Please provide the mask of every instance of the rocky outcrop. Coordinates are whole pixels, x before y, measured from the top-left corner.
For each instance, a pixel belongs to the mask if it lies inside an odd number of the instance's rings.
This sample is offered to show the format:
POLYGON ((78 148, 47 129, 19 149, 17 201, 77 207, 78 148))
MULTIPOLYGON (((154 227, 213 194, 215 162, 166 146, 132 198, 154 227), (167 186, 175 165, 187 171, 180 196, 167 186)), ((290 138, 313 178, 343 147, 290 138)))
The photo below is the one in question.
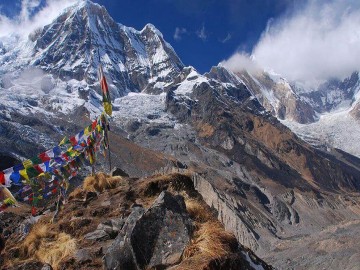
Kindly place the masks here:
POLYGON ((258 235, 251 228, 242 217, 241 215, 237 214, 239 205, 237 202, 228 197, 220 191, 216 190, 206 179, 200 176, 196 175, 193 177, 194 185, 195 189, 202 195, 206 203, 211 207, 215 208, 218 214, 218 218, 224 225, 226 229, 234 233, 239 242, 248 247, 254 250, 258 249, 258 242, 257 244, 258 235))
MULTIPOLYGON (((54 269, 113 269, 165 269, 178 270, 196 266, 199 269, 231 269, 273 269, 249 250, 238 243, 233 235, 226 231, 217 220, 212 209, 206 205, 194 188, 190 177, 176 173, 156 175, 142 179, 126 179, 116 178, 119 182, 110 189, 105 190, 90 200, 84 190, 77 188, 69 197, 68 203, 60 210, 54 223, 48 223, 53 214, 47 211, 43 216, 37 218, 35 224, 31 224, 24 236, 17 230, 7 231, 5 245, 0 257, 0 269, 39 269, 49 262, 54 269), (129 181, 132 185, 123 185, 129 181), (57 252, 60 247, 63 252, 57 252)), ((13 221, 16 227, 20 227, 17 214, 3 213, 3 221, 13 221)), ((27 214, 31 209, 18 208, 16 212, 22 211, 27 214)))
POLYGON ((295 121, 304 124, 314 122, 316 118, 316 114, 314 109, 308 102, 304 100, 296 93, 291 85, 284 79, 274 80, 265 72, 259 72, 255 74, 251 74, 246 71, 237 73, 237 75, 244 83, 249 90, 258 100, 264 108, 280 119, 286 119, 295 121))
POLYGON ((178 196, 174 196, 165 191, 160 194, 158 198, 150 208, 146 211, 140 207, 136 207, 132 212, 126 221, 123 228, 105 255, 104 262, 105 269, 124 269, 128 270, 135 269, 160 268, 162 269, 180 262, 182 254, 185 248, 189 244, 191 229, 191 222, 186 212, 186 207, 182 197, 178 196))
POLYGON ((141 217, 145 210, 141 207, 137 207, 132 210, 130 215, 127 219, 120 233, 105 254, 104 259, 104 265, 105 269, 127 269, 131 270, 134 269, 138 269, 134 255, 132 250, 131 239, 131 234, 139 218, 141 217))

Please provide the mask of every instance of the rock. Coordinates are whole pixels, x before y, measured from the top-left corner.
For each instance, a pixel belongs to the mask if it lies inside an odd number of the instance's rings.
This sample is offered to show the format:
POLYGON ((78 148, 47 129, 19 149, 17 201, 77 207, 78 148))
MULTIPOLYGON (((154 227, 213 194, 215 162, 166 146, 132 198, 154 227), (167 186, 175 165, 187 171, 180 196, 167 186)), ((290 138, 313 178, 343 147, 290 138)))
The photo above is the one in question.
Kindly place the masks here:
POLYGON ((92 261, 92 259, 91 255, 89 251, 85 249, 81 249, 77 251, 75 255, 75 260, 80 263, 84 263, 87 262, 92 261))
POLYGON ((119 168, 115 167, 111 172, 112 177, 113 176, 116 176, 129 177, 129 176, 126 172, 119 168))
POLYGON ((122 229, 119 234, 114 241, 105 254, 104 259, 104 269, 116 269, 137 270, 136 262, 133 256, 132 249, 130 241, 130 236, 138 220, 143 214, 145 212, 144 208, 140 207, 135 207, 127 219, 122 229))
POLYGON ((94 231, 85 235, 84 238, 90 240, 102 241, 111 239, 115 239, 119 232, 122 228, 125 222, 125 220, 121 218, 119 219, 112 219, 104 222, 98 225, 97 229, 94 231))
POLYGON ((85 235, 84 238, 88 240, 92 240, 99 241, 109 240, 110 238, 108 234, 103 230, 98 230, 98 229, 94 231, 85 235))
POLYGON ((173 196, 170 192, 163 191, 150 209, 140 218, 135 227, 131 236, 131 241, 137 262, 141 269, 146 268, 152 268, 163 267, 173 265, 180 261, 183 251, 188 244, 190 240, 191 221, 186 212, 186 207, 182 196, 173 196))
POLYGON ((118 236, 106 253, 104 257, 104 265, 105 269, 128 269, 126 270, 151 268, 156 269, 163 269, 179 262, 181 258, 183 251, 190 241, 191 221, 187 214, 184 199, 180 196, 174 196, 167 191, 163 191, 151 207, 144 213, 143 208, 136 207, 128 218, 118 236))
POLYGON ((43 270, 53 270, 52 266, 48 264, 44 264, 42 268, 40 269, 43 270))

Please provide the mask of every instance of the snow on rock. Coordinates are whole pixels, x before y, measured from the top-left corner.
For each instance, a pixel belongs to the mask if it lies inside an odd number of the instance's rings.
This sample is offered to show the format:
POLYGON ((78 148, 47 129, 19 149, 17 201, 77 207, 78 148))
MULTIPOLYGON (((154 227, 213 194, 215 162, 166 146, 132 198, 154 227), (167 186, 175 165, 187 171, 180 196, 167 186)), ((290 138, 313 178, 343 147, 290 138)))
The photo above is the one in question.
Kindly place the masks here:
POLYGON ((207 83, 209 79, 204 76, 201 75, 194 69, 192 67, 190 72, 184 80, 182 81, 174 92, 177 95, 187 96, 193 92, 194 87, 204 82, 207 83))
POLYGON ((338 148, 353 155, 360 157, 360 144, 358 143, 360 136, 360 123, 349 114, 350 109, 343 109, 338 111, 329 113, 321 114, 318 121, 313 123, 304 125, 296 122, 285 120, 280 122, 286 125, 300 137, 306 141, 314 145, 320 145, 338 148))
POLYGON ((175 125, 175 118, 171 115, 165 111, 165 104, 166 94, 164 93, 157 95, 153 95, 142 93, 129 93, 128 95, 117 99, 114 101, 113 106, 114 106, 113 119, 115 122, 122 123, 128 120, 137 120, 142 122, 155 123, 166 123, 171 125, 175 125))

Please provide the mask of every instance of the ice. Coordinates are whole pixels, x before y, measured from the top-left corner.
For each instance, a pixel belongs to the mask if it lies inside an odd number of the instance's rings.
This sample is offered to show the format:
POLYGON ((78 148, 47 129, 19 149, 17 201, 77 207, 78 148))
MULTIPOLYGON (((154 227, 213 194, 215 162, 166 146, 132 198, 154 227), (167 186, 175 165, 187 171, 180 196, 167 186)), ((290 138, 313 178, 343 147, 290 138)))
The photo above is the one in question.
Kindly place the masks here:
POLYGON ((309 124, 301 124, 287 120, 280 121, 286 125, 303 139, 314 145, 323 145, 338 148, 355 156, 360 157, 360 144, 358 143, 360 136, 360 123, 351 116, 349 108, 344 109, 340 109, 337 111, 324 114, 321 114, 317 122, 309 124))
POLYGON ((153 95, 142 93, 131 93, 126 96, 119 98, 115 99, 113 105, 118 109, 113 113, 113 117, 115 120, 119 118, 129 118, 143 120, 143 121, 160 122, 163 120, 170 120, 171 116, 165 112, 165 104, 166 94, 164 93, 157 95, 153 95), (148 116, 150 115, 155 115, 158 117, 155 119, 149 119, 148 116))
POLYGON ((187 96, 192 93, 193 90, 195 86, 199 85, 202 83, 209 83, 208 79, 205 77, 196 72, 193 68, 192 70, 183 82, 181 82, 175 91, 174 91, 176 95, 183 95, 187 96))

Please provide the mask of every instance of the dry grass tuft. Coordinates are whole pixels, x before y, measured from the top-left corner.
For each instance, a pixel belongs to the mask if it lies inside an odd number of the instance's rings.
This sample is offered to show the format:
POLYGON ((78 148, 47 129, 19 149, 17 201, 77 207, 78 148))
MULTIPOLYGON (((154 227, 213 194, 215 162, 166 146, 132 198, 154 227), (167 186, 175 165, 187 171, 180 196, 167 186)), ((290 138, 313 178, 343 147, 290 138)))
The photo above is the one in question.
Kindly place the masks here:
POLYGON ((76 248, 76 241, 69 235, 64 233, 60 233, 57 237, 55 241, 51 242, 47 242, 45 241, 41 244, 39 249, 36 254, 39 260, 40 260, 51 265, 56 269, 59 265, 62 260, 67 257, 71 255, 75 252, 76 248))
POLYGON ((84 190, 79 187, 78 187, 75 189, 69 194, 68 199, 71 200, 81 200, 85 197, 85 193, 84 190))
POLYGON ((237 241, 233 234, 225 231, 221 224, 217 221, 209 221, 200 225, 199 230, 195 233, 193 242, 191 244, 186 250, 184 254, 185 257, 190 257, 197 253, 201 253, 205 257, 213 259, 217 259, 226 256, 230 254, 234 251, 234 245, 236 245, 237 241))
POLYGON ((215 217, 210 208, 203 202, 197 199, 191 198, 186 198, 185 202, 187 210, 190 216, 195 222, 195 230, 190 245, 185 250, 183 256, 183 261, 179 269, 192 269, 191 266, 197 265, 198 269, 202 269, 209 261, 227 256, 233 253, 237 248, 238 243, 234 235, 226 231, 221 224, 215 217))
POLYGON ((107 189, 112 189, 116 187, 122 182, 123 178, 119 176, 117 176, 113 177, 101 172, 99 173, 98 173, 94 176, 90 176, 86 177, 83 183, 83 187, 85 191, 92 192, 102 192, 107 189))
POLYGON ((186 207, 187 211, 192 219, 197 222, 199 223, 203 223, 214 219, 213 214, 209 211, 208 206, 201 203, 196 199, 190 198, 185 200, 186 207))
POLYGON ((150 178, 146 178, 143 182, 140 182, 137 192, 141 197, 151 197, 158 196, 162 191, 166 190, 176 192, 184 191, 193 190, 193 184, 191 179, 189 176, 176 173, 172 174, 162 175, 157 175, 150 178))
POLYGON ((37 223, 32 229, 20 247, 20 255, 23 259, 28 260, 37 260, 46 263, 50 264, 54 269, 58 269, 60 262, 66 257, 71 255, 75 252, 76 248, 76 241, 69 235, 64 233, 60 233, 54 232, 51 228, 49 224, 37 223))
POLYGON ((21 257, 25 258, 29 258, 35 255, 35 254, 39 247, 41 243, 42 239, 54 239, 56 235, 56 233, 55 233, 50 230, 49 229, 49 225, 40 223, 39 223, 35 225, 27 236, 24 241, 20 247, 20 253, 21 257))

